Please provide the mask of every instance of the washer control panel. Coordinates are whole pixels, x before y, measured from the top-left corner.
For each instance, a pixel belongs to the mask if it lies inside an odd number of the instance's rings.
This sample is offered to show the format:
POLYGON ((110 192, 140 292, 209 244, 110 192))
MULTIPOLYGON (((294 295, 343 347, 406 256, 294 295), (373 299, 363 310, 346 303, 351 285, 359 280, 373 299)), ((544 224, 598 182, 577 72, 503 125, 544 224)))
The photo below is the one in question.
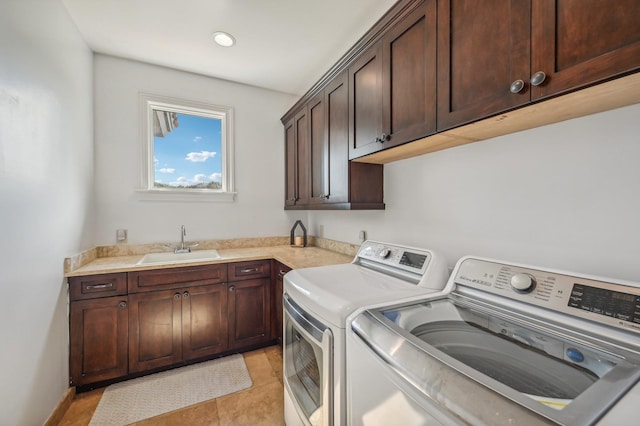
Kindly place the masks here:
POLYGON ((465 258, 457 263, 452 276, 456 285, 473 288, 571 315, 588 319, 640 333, 640 283, 623 283, 610 280, 606 281, 595 277, 581 276, 555 271, 538 269, 521 265, 506 264, 491 260, 475 258, 465 258))
POLYGON ((356 258, 364 260, 370 263, 401 270, 416 274, 423 275, 425 272, 431 259, 432 255, 429 251, 406 247, 385 243, 381 243, 373 241, 365 241, 360 248, 356 258))

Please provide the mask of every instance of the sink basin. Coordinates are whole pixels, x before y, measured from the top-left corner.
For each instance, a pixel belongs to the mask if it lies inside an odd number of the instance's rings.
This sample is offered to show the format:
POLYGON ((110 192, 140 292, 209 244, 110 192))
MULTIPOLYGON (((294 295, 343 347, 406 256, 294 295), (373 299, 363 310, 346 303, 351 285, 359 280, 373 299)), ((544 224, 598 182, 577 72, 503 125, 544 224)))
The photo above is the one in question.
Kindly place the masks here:
POLYGON ((187 253, 175 253, 171 252, 151 253, 144 256, 136 265, 162 264, 183 263, 220 259, 220 256, 217 251, 218 250, 204 250, 194 251, 187 253))

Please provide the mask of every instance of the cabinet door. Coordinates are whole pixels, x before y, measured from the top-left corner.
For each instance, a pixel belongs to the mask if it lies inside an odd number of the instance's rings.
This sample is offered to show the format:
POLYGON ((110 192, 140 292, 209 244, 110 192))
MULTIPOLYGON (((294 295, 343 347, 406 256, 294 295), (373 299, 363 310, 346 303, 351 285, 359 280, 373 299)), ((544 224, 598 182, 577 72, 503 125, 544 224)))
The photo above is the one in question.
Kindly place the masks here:
POLYGON ((530 42, 531 0, 506 0, 502 1, 488 0, 441 0, 438 4, 438 62, 437 127, 439 131, 477 120, 530 102, 529 84, 525 84, 522 90, 516 93, 510 91, 511 84, 517 80, 528 81, 530 73, 530 42))
POLYGON ((350 92, 349 105, 349 158, 353 159, 380 150, 380 138, 383 132, 382 100, 383 82, 382 42, 378 42, 360 56, 349 68, 349 88, 350 92))
POLYGON ((427 0, 419 4, 417 8, 389 31, 384 37, 382 42, 384 63, 383 72, 383 114, 384 122, 383 131, 387 136, 381 144, 384 149, 424 137, 436 132, 436 0, 427 0))
POLYGON ((532 9, 532 75, 540 70, 546 74, 546 79, 541 85, 532 87, 532 98, 537 99, 595 83, 621 74, 640 69, 640 0, 618 0, 614 1, 596 0, 533 0, 532 9))
POLYGON ((208 357, 226 350, 228 339, 227 312, 227 287, 225 283, 208 286, 200 286, 186 289, 182 291, 182 339, 183 357, 185 361, 193 359, 208 357))
POLYGON ((70 302, 70 385, 76 386, 125 376, 128 371, 127 352, 128 338, 128 301, 127 296, 118 296, 96 299, 70 302))
POLYGON ((182 361, 182 327, 181 308, 182 290, 167 290, 142 293, 129 295, 130 306, 129 311, 129 366, 130 372, 138 372, 171 365, 182 361))
POLYGON ((295 138, 296 160, 296 205, 304 205, 308 204, 310 191, 309 162, 310 162, 309 143, 309 125, 307 109, 306 108, 294 117, 295 138))
POLYGON ((349 201, 349 114, 348 74, 344 72, 332 80, 325 89, 325 113, 327 120, 327 173, 328 185, 326 189, 325 203, 345 203, 349 201))
POLYGON ((285 207, 293 206, 296 204, 297 190, 297 169, 296 154, 295 127, 294 125, 295 119, 290 119, 285 126, 285 207))
POLYGON ((229 341, 229 349, 236 349, 266 342, 271 339, 270 333, 271 329, 270 320, 270 278, 251 280, 228 283, 229 341))
POLYGON ((324 92, 322 91, 309 101, 307 105, 309 121, 309 150, 310 156, 308 165, 310 180, 310 204, 323 203, 326 198, 328 183, 329 164, 328 163, 328 147, 326 135, 325 105, 324 107, 324 92))

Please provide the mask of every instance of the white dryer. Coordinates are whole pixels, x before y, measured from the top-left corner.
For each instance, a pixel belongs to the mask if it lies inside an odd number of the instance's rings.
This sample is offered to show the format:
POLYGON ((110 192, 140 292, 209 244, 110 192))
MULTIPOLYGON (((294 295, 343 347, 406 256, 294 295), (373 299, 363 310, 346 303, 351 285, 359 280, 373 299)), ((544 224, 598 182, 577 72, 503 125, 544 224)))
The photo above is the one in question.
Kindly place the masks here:
POLYGON ((344 425, 346 421, 346 374, 345 333, 346 317, 360 307, 393 302, 414 300, 442 291, 448 279, 448 270, 445 259, 432 250, 422 249, 372 241, 367 241, 362 244, 353 262, 349 264, 292 270, 284 276, 284 358, 285 410, 285 421, 288 426, 299 425, 344 425))

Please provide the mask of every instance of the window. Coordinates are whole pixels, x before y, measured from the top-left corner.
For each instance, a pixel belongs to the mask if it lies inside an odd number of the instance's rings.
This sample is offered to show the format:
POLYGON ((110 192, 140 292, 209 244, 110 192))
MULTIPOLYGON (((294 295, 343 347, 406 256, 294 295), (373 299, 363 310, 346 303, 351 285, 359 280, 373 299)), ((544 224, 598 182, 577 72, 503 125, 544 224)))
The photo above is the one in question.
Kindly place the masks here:
POLYGON ((143 164, 141 176, 141 192, 151 199, 186 199, 215 201, 234 200, 232 160, 233 146, 233 108, 216 106, 195 102, 168 98, 141 93, 142 151, 143 164))

